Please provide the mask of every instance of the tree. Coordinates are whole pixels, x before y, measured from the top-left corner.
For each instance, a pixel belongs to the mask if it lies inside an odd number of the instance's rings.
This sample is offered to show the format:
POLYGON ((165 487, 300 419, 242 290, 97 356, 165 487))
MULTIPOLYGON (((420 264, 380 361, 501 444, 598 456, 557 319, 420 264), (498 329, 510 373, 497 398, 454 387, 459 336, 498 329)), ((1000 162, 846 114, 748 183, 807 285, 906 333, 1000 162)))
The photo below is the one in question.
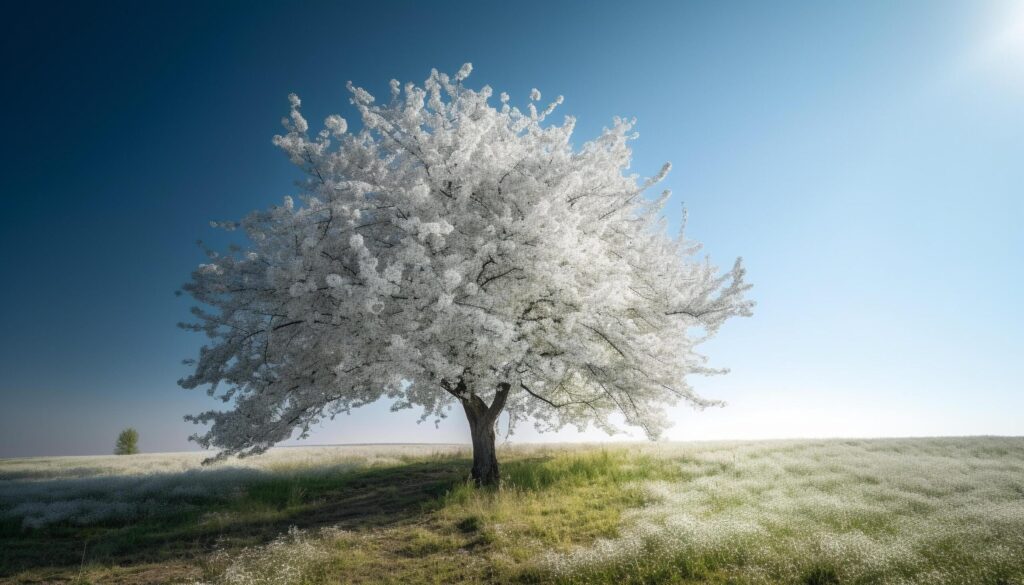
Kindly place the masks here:
POLYGON ((422 407, 422 419, 442 420, 453 405, 461 406, 470 424, 473 448, 472 476, 480 485, 499 482, 494 426, 501 412, 507 413, 510 433, 518 422, 531 419, 540 430, 592 424, 611 433, 618 429, 608 417, 616 413, 654 439, 668 425, 663 406, 682 400, 700 408, 717 403, 697 396, 684 379, 689 374, 715 374, 695 348, 732 316, 751 314, 740 261, 722 275, 683 234, 668 236, 661 210, 669 194, 650 200, 643 193, 667 175, 669 164, 646 181, 627 173, 634 122, 620 119, 577 151, 569 141, 576 120, 567 116, 561 125, 547 122, 562 98, 539 110, 540 93, 533 89, 526 112, 511 106, 504 92, 494 108, 490 86, 476 91, 462 85, 472 68, 468 63, 453 77, 433 71, 422 87, 391 81, 391 101, 379 106, 365 89, 348 85, 363 128, 350 132, 343 117, 328 116, 323 130, 311 136, 297 96, 290 95, 291 113, 275 142, 304 173, 299 199, 216 226, 244 230, 248 244, 222 253, 207 248, 208 262, 200 265, 184 289, 202 304, 192 309, 196 320, 182 326, 205 333, 213 342, 201 349, 192 374, 179 382, 186 388, 205 386, 233 407, 187 417, 210 428, 192 438, 203 446, 221 448, 218 457, 258 453, 324 419, 385 397, 394 401, 393 409, 422 407))
POLYGON ((139 453, 138 444, 138 432, 133 428, 126 428, 119 434, 115 444, 114 455, 128 455, 139 453))

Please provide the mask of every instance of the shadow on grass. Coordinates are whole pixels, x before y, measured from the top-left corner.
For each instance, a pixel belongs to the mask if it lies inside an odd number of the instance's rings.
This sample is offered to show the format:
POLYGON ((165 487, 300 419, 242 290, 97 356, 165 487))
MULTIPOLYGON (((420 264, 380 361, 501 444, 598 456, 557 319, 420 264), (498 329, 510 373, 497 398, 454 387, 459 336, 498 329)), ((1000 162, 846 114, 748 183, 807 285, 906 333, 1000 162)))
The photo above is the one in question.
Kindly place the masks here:
MULTIPOLYGON (((414 519, 439 505, 445 493, 466 480, 469 464, 465 458, 455 456, 395 466, 339 469, 320 473, 241 475, 230 469, 204 471, 204 480, 215 487, 219 494, 177 499, 178 505, 164 506, 129 519, 109 520, 86 525, 64 522, 40 528, 24 528, 19 518, 0 519, 0 578, 36 569, 74 569, 84 562, 126 566, 175 560, 186 561, 202 557, 217 547, 229 549, 269 542, 293 526, 306 529, 330 525, 349 530, 389 526, 414 519)), ((63 480, 43 481, 59 491, 63 480)))

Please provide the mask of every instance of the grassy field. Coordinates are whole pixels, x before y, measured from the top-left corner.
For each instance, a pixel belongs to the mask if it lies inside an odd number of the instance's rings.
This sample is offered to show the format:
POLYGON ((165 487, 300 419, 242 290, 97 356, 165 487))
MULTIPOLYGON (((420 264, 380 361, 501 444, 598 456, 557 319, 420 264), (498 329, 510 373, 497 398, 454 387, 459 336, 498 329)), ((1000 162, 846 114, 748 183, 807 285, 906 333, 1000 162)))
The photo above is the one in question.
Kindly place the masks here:
POLYGON ((502 449, 504 486, 498 491, 475 490, 464 482, 469 464, 466 451, 456 446, 315 447, 279 449, 260 457, 200 468, 201 454, 181 454, 0 460, 0 581, 18 583, 208 583, 215 584, 418 583, 706 583, 721 584, 786 583, 807 585, 888 583, 1024 585, 1024 438, 921 439, 519 447, 502 449))

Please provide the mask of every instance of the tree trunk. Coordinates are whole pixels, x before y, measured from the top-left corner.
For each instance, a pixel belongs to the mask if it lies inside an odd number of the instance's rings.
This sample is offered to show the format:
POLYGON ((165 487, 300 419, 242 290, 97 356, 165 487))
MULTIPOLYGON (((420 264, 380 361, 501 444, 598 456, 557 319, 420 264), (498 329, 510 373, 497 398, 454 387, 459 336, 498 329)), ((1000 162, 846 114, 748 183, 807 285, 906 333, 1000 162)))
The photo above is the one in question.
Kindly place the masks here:
MULTIPOLYGON (((510 388, 508 383, 499 384, 493 403, 489 406, 475 394, 468 393, 468 397, 460 397, 470 425, 473 450, 473 464, 471 474, 476 485, 494 487, 500 484, 500 473, 496 455, 495 438, 495 424, 505 404, 510 388)), ((465 385, 460 381, 459 387, 465 392, 465 385)))
POLYGON ((467 415, 470 425, 472 440, 473 456, 472 477, 477 486, 497 486, 500 482, 500 473, 496 455, 495 438, 495 426, 496 418, 491 418, 487 412, 479 413, 473 413, 467 408, 467 415))

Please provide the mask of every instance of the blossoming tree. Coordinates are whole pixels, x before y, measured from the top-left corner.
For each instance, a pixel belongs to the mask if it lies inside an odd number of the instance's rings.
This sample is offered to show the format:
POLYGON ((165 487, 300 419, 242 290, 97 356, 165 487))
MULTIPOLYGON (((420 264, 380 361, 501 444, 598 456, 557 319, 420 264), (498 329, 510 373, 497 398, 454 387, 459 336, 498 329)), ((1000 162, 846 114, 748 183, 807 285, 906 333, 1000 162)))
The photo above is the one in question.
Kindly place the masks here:
POLYGON ((540 93, 534 89, 525 112, 511 105, 503 92, 493 107, 491 87, 473 90, 462 85, 472 69, 467 63, 453 78, 433 71, 422 87, 391 81, 391 99, 382 106, 364 89, 348 85, 363 128, 351 133, 344 119, 333 114, 313 136, 293 94, 285 133, 274 141, 305 174, 299 204, 286 196, 283 205, 219 226, 246 232, 248 247, 210 255, 183 288, 200 303, 188 328, 204 332, 212 342, 201 349, 192 374, 179 382, 186 388, 206 386, 232 407, 187 417, 210 428, 193 439, 203 446, 220 448, 220 457, 258 453, 325 418, 386 397, 398 408, 421 407, 424 418, 442 419, 453 405, 461 406, 470 424, 473 449, 472 476, 479 485, 499 482, 494 430, 500 413, 507 413, 510 431, 517 421, 531 420, 542 430, 592 425, 613 433, 613 413, 655 438, 667 425, 664 406, 682 400, 699 407, 714 403, 697 396, 684 380, 688 373, 715 373, 694 348, 730 317, 751 314, 740 260, 724 275, 697 254, 699 246, 682 236, 667 236, 660 212, 669 192, 653 200, 643 194, 670 170, 643 181, 628 173, 633 122, 618 119, 596 139, 575 150, 570 141, 574 118, 555 124, 548 119, 562 98, 539 110, 540 93))

